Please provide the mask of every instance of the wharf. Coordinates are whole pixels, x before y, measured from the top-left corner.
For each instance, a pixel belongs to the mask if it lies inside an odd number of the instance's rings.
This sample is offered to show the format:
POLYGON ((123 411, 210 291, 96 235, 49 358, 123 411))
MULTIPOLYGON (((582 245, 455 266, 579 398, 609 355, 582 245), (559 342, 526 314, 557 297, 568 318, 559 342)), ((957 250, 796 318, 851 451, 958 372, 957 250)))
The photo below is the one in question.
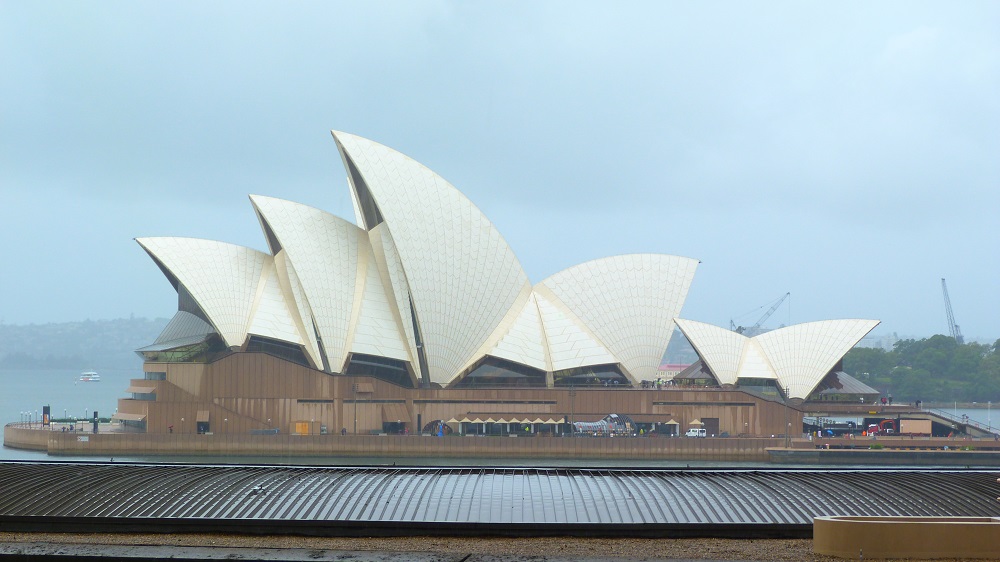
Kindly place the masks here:
POLYGON ((875 404, 855 404, 824 402, 807 402, 798 407, 805 417, 816 419, 846 417, 894 419, 918 419, 929 420, 947 432, 951 432, 976 438, 996 438, 997 428, 965 417, 957 416, 946 410, 915 406, 908 404, 885 405, 875 404))
POLYGON ((880 436, 876 438, 855 438, 839 437, 821 438, 810 441, 796 440, 791 447, 774 447, 767 450, 770 462, 778 464, 807 465, 868 465, 891 466, 957 466, 1000 467, 1000 441, 993 439, 902 437, 888 437, 880 436))
POLYGON ((785 444, 782 437, 757 437, 695 438, 673 437, 534 437, 397 435, 179 434, 126 433, 110 431, 111 426, 101 427, 99 433, 52 431, 15 423, 4 426, 4 445, 13 448, 42 451, 52 456, 85 456, 136 457, 173 456, 271 457, 286 459, 298 457, 379 458, 394 462, 409 458, 440 458, 569 459, 657 461, 768 462, 767 449, 785 444))

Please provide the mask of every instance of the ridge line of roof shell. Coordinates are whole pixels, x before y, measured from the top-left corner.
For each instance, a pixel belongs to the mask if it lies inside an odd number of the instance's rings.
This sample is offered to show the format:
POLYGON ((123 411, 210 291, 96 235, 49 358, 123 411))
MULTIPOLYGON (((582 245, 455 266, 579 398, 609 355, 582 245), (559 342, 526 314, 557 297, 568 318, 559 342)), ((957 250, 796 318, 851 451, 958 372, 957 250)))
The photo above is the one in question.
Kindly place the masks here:
POLYGON ((529 280, 514 252, 497 228, 477 206, 447 180, 415 159, 377 142, 347 133, 331 131, 340 149, 348 156, 363 181, 392 237, 404 270, 420 327, 431 381, 445 385, 454 379, 482 345, 491 337, 526 287, 530 288, 529 280))

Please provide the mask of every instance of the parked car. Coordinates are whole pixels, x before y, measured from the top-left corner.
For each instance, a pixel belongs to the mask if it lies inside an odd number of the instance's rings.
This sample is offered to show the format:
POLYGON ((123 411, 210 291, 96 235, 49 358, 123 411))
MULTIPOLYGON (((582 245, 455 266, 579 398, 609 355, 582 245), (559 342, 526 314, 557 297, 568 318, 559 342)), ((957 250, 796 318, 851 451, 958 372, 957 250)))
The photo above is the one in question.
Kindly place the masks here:
POLYGON ((707 430, 702 428, 691 428, 685 433, 685 437, 690 437, 703 438, 707 437, 707 430))

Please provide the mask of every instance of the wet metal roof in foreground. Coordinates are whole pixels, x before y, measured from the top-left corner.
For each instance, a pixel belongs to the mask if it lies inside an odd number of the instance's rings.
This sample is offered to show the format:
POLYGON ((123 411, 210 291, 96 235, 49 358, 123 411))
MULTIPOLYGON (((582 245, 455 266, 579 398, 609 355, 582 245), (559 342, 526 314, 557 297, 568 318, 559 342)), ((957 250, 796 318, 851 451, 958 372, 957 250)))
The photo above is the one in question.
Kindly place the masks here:
POLYGON ((826 515, 941 516, 998 516, 996 472, 979 471, 909 470, 650 470, 538 468, 344 468, 281 466, 173 465, 95 463, 0 463, 0 523, 39 517, 81 522, 100 517, 105 525, 116 520, 156 519, 159 523, 210 520, 275 525, 291 522, 362 523, 408 523, 411 530, 427 525, 445 526, 465 524, 542 530, 546 527, 604 529, 619 526, 747 525, 810 526, 814 517, 826 515))

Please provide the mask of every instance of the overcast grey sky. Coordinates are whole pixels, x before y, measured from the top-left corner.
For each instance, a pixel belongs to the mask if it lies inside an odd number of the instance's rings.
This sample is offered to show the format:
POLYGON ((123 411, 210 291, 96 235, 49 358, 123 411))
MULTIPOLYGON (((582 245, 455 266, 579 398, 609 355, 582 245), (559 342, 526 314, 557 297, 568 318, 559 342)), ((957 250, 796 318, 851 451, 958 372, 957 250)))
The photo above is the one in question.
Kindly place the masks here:
POLYGON ((1000 336, 1000 2, 695 3, 685 2, 388 2, 384 3, 122 2, 0 2, 0 232, 5 250, 0 273, 0 322, 16 324, 139 316, 170 317, 176 309, 176 294, 133 237, 171 235, 209 238, 267 250, 246 194, 264 194, 309 204, 353 220, 344 172, 328 129, 343 130, 381 142, 422 162, 454 184, 491 218, 517 254, 533 282, 583 261, 620 253, 657 252, 702 259, 682 316, 727 327, 730 319, 752 324, 764 305, 790 290, 792 301, 773 316, 770 325, 836 318, 877 318, 884 323, 873 333, 921 336, 947 332, 940 280, 946 276, 956 317, 967 338, 1000 336))

